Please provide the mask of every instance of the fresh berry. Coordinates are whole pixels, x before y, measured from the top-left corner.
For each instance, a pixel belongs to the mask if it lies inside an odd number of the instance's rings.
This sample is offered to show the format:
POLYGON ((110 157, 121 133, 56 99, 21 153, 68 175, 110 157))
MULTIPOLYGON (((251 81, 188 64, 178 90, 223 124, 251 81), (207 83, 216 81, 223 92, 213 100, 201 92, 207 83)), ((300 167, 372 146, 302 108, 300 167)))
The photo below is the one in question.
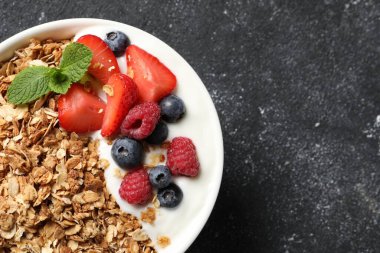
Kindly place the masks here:
POLYGON ((167 154, 167 165, 171 171, 172 175, 183 175, 193 177, 197 176, 199 172, 200 165, 197 156, 195 147, 193 143, 189 138, 183 137, 175 137, 172 141, 168 149, 167 154))
POLYGON ((162 118, 166 121, 169 122, 175 122, 179 120, 184 115, 185 111, 185 107, 182 99, 181 99, 177 96, 173 95, 169 95, 161 100, 160 105, 162 118))
POLYGON ((143 157, 143 147, 141 143, 135 140, 130 139, 125 137, 119 139, 116 139, 114 142, 111 151, 111 155, 116 163, 123 169, 128 168, 133 168, 141 164, 143 157))
POLYGON ((168 136, 168 128, 166 124, 164 122, 160 121, 159 121, 156 126, 152 133, 146 139, 146 141, 150 144, 156 145, 160 144, 166 140, 168 136))
POLYGON ((160 110, 159 106, 155 103, 151 102, 145 102, 134 107, 129 111, 123 122, 121 126, 121 133, 131 138, 140 140, 145 138, 151 134, 155 128, 158 121, 160 117, 160 110))
POLYGON ((130 45, 127 49, 126 53, 127 61, 127 72, 130 77, 135 81, 138 87, 141 101, 149 101, 158 102, 164 97, 168 95, 173 91, 176 86, 176 78, 174 74, 164 65, 155 57, 147 52, 140 48, 135 45, 130 45))
POLYGON ((70 132, 83 133, 98 130, 101 128, 105 110, 106 106, 104 102, 100 98, 95 95, 91 93, 86 91, 83 85, 77 84, 73 84, 70 88, 66 94, 60 96, 58 100, 58 115, 60 126, 70 132))
POLYGON ((117 57, 122 56, 125 52, 126 48, 129 46, 130 42, 129 37, 128 39, 127 35, 122 32, 118 31, 113 31, 106 34, 106 38, 104 40, 107 44, 108 46, 113 52, 117 57))
POLYGON ((105 112, 101 133, 103 137, 107 137, 113 135, 117 133, 123 120, 129 111, 138 100, 138 90, 133 80, 123 74, 117 73, 112 75, 108 81, 107 86, 102 87, 104 88, 107 87, 107 106, 105 112))
POLYGON ((152 193, 152 189, 147 171, 142 167, 134 170, 126 174, 123 180, 119 189, 119 193, 122 199, 126 200, 129 204, 143 204, 150 200, 152 193))
POLYGON ((104 41, 100 38, 96 36, 92 35, 84 35, 77 40, 77 42, 85 45, 92 51, 93 55, 91 63, 88 69, 88 72, 98 79, 104 84, 106 84, 111 76, 116 73, 120 73, 119 67, 115 56, 111 50, 104 41))
POLYGON ((163 207, 173 208, 179 205, 181 202, 183 198, 183 192, 176 184, 172 183, 166 187, 159 190, 158 189, 157 197, 160 203, 160 206, 163 207))
POLYGON ((155 187, 159 189, 163 188, 169 185, 171 181, 171 175, 170 171, 168 167, 163 165, 158 165, 149 171, 149 177, 151 184, 155 187))

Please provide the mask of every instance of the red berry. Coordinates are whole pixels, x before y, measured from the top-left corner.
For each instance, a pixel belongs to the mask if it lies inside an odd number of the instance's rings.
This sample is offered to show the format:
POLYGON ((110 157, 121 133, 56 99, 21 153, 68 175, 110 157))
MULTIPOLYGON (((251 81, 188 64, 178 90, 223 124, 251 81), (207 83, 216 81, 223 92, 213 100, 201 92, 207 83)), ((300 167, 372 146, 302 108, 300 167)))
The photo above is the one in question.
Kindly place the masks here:
POLYGON ((184 137, 176 137, 171 142, 167 152, 167 165, 171 171, 172 175, 183 175, 193 177, 197 176, 199 172, 200 166, 197 156, 195 147, 191 139, 184 137))
POLYGON ((126 51, 127 65, 127 72, 130 77, 134 80, 139 90, 140 100, 144 102, 147 101, 158 102, 164 97, 168 95, 175 89, 176 85, 176 78, 174 74, 162 63, 154 56, 135 45, 129 45, 126 51))
POLYGON ((149 176, 147 172, 143 167, 140 167, 128 173, 124 178, 119 189, 119 193, 122 199, 126 200, 129 204, 143 204, 150 200, 152 193, 152 187, 149 180, 149 176))
POLYGON ((102 137, 107 137, 113 135, 117 133, 123 120, 126 116, 128 112, 134 105, 137 101, 138 97, 138 90, 133 80, 123 74, 117 73, 112 75, 108 81, 108 84, 111 91, 107 95, 107 104, 101 131, 102 137))
POLYGON ((105 42, 100 38, 96 36, 92 35, 84 35, 77 40, 77 42, 85 45, 92 51, 93 55, 91 63, 88 69, 88 72, 98 79, 104 84, 106 84, 109 78, 115 73, 120 73, 119 67, 115 56, 111 50, 105 42))
POLYGON ((70 88, 67 93, 60 96, 58 100, 58 115, 60 126, 66 130, 71 132, 82 133, 98 130, 101 128, 105 110, 106 106, 104 102, 97 96, 85 90, 84 86, 79 84, 73 84, 70 88))
POLYGON ((143 139, 147 137, 152 133, 156 126, 160 117, 160 107, 156 103, 150 102, 145 102, 134 107, 130 110, 123 122, 121 126, 121 133, 127 137, 139 140, 143 139))

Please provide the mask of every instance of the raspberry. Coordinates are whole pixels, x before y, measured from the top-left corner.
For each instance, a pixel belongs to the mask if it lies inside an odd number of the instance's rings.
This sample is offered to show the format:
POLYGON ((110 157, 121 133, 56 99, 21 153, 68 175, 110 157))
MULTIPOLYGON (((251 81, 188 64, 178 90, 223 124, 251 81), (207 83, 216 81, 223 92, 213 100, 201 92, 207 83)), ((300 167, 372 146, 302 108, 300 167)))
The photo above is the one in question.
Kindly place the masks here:
POLYGON ((121 133, 127 137, 139 140, 143 139, 149 136, 153 131, 160 117, 160 110, 159 106, 155 103, 151 102, 145 102, 134 107, 130 110, 123 122, 121 126, 121 133))
POLYGON ((167 165, 171 171, 173 175, 183 175, 193 177, 197 176, 199 172, 200 165, 197 156, 195 147, 191 139, 184 137, 175 137, 172 141, 168 149, 167 154, 167 165))
POLYGON ((140 167, 128 173, 124 178, 119 189, 119 193, 122 199, 126 200, 129 204, 143 204, 147 202, 151 198, 152 194, 152 188, 149 180, 149 176, 147 172, 143 167, 140 167))

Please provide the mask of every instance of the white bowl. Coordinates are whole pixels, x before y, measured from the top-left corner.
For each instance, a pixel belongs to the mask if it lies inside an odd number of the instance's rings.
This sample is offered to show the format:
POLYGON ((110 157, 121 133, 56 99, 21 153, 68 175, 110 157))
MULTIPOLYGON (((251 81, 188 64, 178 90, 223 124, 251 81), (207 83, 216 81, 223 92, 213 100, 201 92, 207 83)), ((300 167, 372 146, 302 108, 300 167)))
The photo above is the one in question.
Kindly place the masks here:
MULTIPOLYGON (((90 33, 101 36, 107 31, 114 30, 120 30, 128 35, 132 43, 137 45, 159 58, 176 76, 178 81, 175 93, 184 100, 187 110, 186 115, 179 123, 169 124, 170 139, 176 136, 186 136, 192 139, 196 147, 201 166, 201 174, 196 178, 179 177, 174 180, 182 189, 184 193, 184 199, 180 206, 173 210, 161 208, 154 226, 143 223, 144 228, 155 242, 157 235, 166 235, 170 237, 172 243, 165 249, 155 248, 160 252, 169 253, 185 251, 195 239, 205 224, 214 206, 220 186, 223 168, 223 144, 221 128, 216 110, 206 89, 199 77, 187 62, 173 49, 157 38, 135 27, 112 21, 97 19, 67 19, 39 25, 21 32, 6 40, 0 44, 0 61, 6 60, 12 56, 15 50, 26 45, 31 38, 44 39, 50 38, 57 39, 71 38, 76 35, 90 33)), ((114 196, 122 209, 138 216, 142 209, 132 206, 119 198, 118 189, 121 180, 115 176, 112 171, 116 166, 112 161, 110 169, 106 171, 107 187, 114 196)), ((110 147, 103 142, 100 149, 100 155, 110 159, 110 147)), ((125 64, 123 59, 118 59, 122 70, 125 71, 125 64)))

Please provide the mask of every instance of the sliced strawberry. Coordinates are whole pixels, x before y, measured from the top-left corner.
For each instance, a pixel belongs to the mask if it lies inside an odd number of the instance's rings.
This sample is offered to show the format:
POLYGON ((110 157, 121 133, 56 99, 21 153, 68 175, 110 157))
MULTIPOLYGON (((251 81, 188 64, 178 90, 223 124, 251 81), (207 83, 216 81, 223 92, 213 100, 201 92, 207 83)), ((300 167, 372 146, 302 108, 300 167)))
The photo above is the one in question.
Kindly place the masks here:
POLYGON ((140 99, 143 102, 147 101, 154 102, 158 102, 164 97, 168 95, 173 91, 176 86, 176 78, 174 74, 164 65, 155 57, 147 52, 140 48, 135 45, 130 45, 127 49, 126 53, 127 61, 127 67, 128 74, 135 82, 138 87, 139 91, 140 99))
POLYGON ((100 38, 96 36, 92 35, 84 35, 77 40, 77 42, 83 44, 89 48, 93 52, 93 56, 89 69, 88 67, 88 72, 98 79, 105 85, 112 74, 116 73, 121 73, 115 56, 111 50, 105 42, 100 38))
POLYGON ((115 73, 117 74, 112 75, 108 81, 107 85, 103 87, 107 94, 107 104, 103 123, 101 132, 102 136, 107 137, 116 134, 119 129, 122 122, 131 108, 132 108, 138 99, 138 90, 136 85, 132 79, 125 75, 120 73, 115 73))
POLYGON ((66 94, 60 96, 58 100, 58 115, 60 126, 66 130, 71 132, 82 133, 98 130, 101 128, 105 110, 106 106, 104 102, 99 98, 95 95, 91 93, 86 91, 83 85, 77 84, 73 84, 70 88, 66 94))

